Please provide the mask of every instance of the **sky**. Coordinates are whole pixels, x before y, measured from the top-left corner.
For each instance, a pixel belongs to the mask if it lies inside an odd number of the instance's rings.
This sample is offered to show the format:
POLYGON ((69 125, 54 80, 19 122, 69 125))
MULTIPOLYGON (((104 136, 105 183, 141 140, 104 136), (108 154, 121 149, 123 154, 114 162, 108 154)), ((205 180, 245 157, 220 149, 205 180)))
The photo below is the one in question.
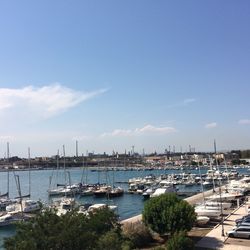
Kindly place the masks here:
POLYGON ((197 151, 213 151, 213 142, 216 138, 217 150, 250 149, 250 28, 250 2, 246 0, 237 1, 233 0, 176 0, 129 0, 125 1, 109 0, 52 0, 34 1, 22 0, 0 1, 0 158, 6 156, 6 143, 10 142, 10 154, 26 157, 30 146, 32 156, 54 156, 65 145, 66 155, 75 155, 75 144, 77 139, 80 154, 91 152, 97 153, 128 152, 134 147, 136 153, 162 152, 166 149, 188 151, 189 145, 197 151))

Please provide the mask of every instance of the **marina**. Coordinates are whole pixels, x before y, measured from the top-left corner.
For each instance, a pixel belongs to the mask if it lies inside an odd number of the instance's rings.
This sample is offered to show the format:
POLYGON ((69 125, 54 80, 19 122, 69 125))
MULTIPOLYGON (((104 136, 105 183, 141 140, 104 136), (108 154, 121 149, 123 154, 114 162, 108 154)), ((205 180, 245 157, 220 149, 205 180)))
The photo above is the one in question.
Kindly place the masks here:
MULTIPOLYGON (((117 196, 108 195, 98 196, 92 194, 84 195, 77 192, 74 193, 70 192, 72 194, 79 204, 94 204, 99 203, 117 206, 117 211, 121 220, 127 219, 141 213, 145 200, 142 194, 149 188, 160 184, 164 187, 171 185, 175 186, 175 190, 172 190, 184 198, 191 195, 195 199, 194 194, 199 193, 199 201, 202 189, 199 175, 205 182, 209 168, 202 168, 200 174, 197 169, 192 169, 187 171, 172 169, 167 170, 163 169, 135 171, 136 170, 128 171, 91 171, 90 169, 74 168, 66 171, 70 177, 70 182, 75 185, 82 180, 84 180, 83 184, 92 184, 92 187, 100 183, 106 184, 111 187, 112 185, 118 186, 124 190, 124 194, 117 196), (137 184, 137 188, 136 190, 133 184, 137 184)), ((51 170, 39 170, 27 172, 28 171, 2 172, 0 174, 0 187, 1 193, 5 193, 7 185, 7 176, 9 173, 9 197, 12 198, 19 196, 14 176, 18 174, 20 182, 20 189, 22 190, 22 194, 26 194, 30 192, 30 199, 34 201, 39 201, 47 205, 51 204, 51 202, 55 197, 48 194, 50 184, 50 180, 52 173, 56 176, 57 180, 61 182, 65 181, 64 171, 62 169, 56 173, 51 170), (31 186, 29 186, 29 180, 31 186)), ((244 167, 245 168, 237 168, 238 177, 237 178, 245 176, 249 173, 248 168, 244 167)), ((211 189, 211 185, 203 188, 206 189, 211 189)), ((229 170, 229 172, 235 173, 235 169, 229 170)), ((64 189, 63 196, 67 194, 64 189)), ((1 229, 0 236, 1 234, 4 230, 1 229)), ((4 198, 1 199, 4 203, 4 198)))

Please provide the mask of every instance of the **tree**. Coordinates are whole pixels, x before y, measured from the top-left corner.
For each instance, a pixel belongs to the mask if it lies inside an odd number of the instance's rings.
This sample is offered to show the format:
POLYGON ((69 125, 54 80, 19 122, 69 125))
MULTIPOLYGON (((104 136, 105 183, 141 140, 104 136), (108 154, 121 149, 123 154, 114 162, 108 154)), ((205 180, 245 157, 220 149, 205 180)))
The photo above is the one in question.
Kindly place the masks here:
POLYGON ((187 237, 185 232, 181 231, 182 232, 175 233, 167 242, 166 247, 167 245, 167 250, 177 250, 175 249, 182 250, 192 250, 194 249, 194 245, 193 241, 189 238, 187 237))
POLYGON ((174 193, 170 193, 168 194, 164 194, 157 197, 152 198, 146 202, 144 207, 143 214, 143 219, 146 225, 148 225, 151 229, 160 234, 168 233, 172 234, 179 231, 191 230, 193 225, 196 220, 196 215, 193 207, 184 200, 179 199, 174 193))
POLYGON ((76 250, 81 249, 101 249, 97 246, 100 246, 99 241, 105 242, 106 250, 108 243, 112 244, 111 239, 116 238, 116 243, 122 240, 120 227, 117 216, 112 211, 107 208, 104 208, 89 214, 88 216, 84 214, 79 213, 75 210, 67 213, 61 216, 57 215, 55 210, 51 209, 47 209, 29 221, 17 224, 17 230, 15 236, 5 239, 4 246, 7 250, 16 249, 24 250, 28 249, 35 250, 39 249, 64 250, 68 250, 72 249, 76 250))

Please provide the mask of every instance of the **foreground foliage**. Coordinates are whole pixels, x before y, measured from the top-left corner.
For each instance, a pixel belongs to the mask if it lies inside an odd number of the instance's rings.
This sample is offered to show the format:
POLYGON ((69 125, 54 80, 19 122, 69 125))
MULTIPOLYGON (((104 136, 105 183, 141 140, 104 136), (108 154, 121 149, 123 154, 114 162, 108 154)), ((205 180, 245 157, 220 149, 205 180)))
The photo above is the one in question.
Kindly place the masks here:
POLYGON ((123 224, 122 230, 123 228, 123 234, 125 238, 129 240, 132 249, 146 246, 152 242, 153 240, 150 230, 146 227, 142 221, 138 221, 140 222, 132 223, 128 223, 124 225, 123 224))
POLYGON ((17 231, 15 236, 5 239, 4 246, 7 250, 17 249, 24 250, 28 249, 33 250, 41 249, 62 250, 68 250, 72 249, 76 250, 81 249, 111 249, 118 250, 122 249, 123 239, 121 235, 121 231, 117 216, 112 211, 107 208, 101 209, 87 216, 76 211, 69 212, 64 215, 60 216, 57 215, 55 210, 48 209, 41 213, 30 221, 17 224, 17 231))
POLYGON ((176 233, 167 241, 166 248, 168 250, 192 250, 194 249, 194 245, 193 241, 186 236, 186 233, 181 231, 176 233))
POLYGON ((154 198, 152 198, 146 202, 144 207, 143 214, 143 219, 146 225, 148 225, 151 229, 160 234, 170 233, 171 236, 176 232, 183 231, 187 231, 191 230, 196 219, 196 215, 193 207, 185 201, 178 198, 175 194, 170 193, 168 194, 164 194, 154 198))

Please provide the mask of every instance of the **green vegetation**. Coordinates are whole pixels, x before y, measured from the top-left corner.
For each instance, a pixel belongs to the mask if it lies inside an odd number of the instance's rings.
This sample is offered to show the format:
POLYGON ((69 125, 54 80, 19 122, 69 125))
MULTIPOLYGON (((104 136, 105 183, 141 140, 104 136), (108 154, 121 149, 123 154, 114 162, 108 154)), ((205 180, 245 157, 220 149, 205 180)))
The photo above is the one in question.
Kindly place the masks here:
POLYGON ((167 241, 166 248, 168 250, 193 250, 194 248, 194 244, 192 240, 187 237, 185 232, 181 231, 176 233, 167 241))
POLYGON ((91 250, 124 250, 137 249, 149 245, 153 240, 152 235, 152 231, 162 234, 169 233, 170 237, 166 246, 168 250, 177 249, 193 249, 190 241, 182 231, 186 231, 191 229, 196 219, 194 208, 185 201, 180 199, 174 194, 167 194, 151 199, 145 203, 143 214, 143 222, 123 225, 122 230, 116 214, 107 208, 101 209, 87 215, 80 213, 76 210, 69 212, 59 217, 54 209, 46 209, 35 217, 29 221, 25 221, 17 224, 16 236, 4 239, 4 247, 8 250, 13 250, 15 249, 24 250, 28 249, 33 250, 43 249, 58 250, 91 250))
POLYGON ((125 238, 127 238, 130 243, 132 248, 138 248, 146 246, 152 242, 153 240, 150 230, 145 226, 143 222, 139 221, 140 222, 132 223, 128 223, 124 225, 123 224, 122 230, 123 228, 123 234, 125 238))
POLYGON ((81 249, 97 249, 95 250, 104 249, 102 250, 109 249, 120 250, 123 246, 123 239, 117 217, 114 213, 107 208, 101 209, 87 216, 76 211, 69 212, 62 216, 56 216, 56 210, 48 209, 41 213, 30 221, 17 224, 17 232, 15 236, 5 239, 4 246, 7 250, 17 249, 24 250, 29 249, 33 250, 40 249, 76 250, 81 249))
POLYGON ((172 235, 176 232, 190 230, 196 220, 196 215, 193 207, 185 201, 180 199, 174 194, 166 194, 153 198, 152 198, 146 202, 144 207, 143 214, 143 220, 147 226, 148 226, 154 231, 160 234, 168 233, 172 235))

